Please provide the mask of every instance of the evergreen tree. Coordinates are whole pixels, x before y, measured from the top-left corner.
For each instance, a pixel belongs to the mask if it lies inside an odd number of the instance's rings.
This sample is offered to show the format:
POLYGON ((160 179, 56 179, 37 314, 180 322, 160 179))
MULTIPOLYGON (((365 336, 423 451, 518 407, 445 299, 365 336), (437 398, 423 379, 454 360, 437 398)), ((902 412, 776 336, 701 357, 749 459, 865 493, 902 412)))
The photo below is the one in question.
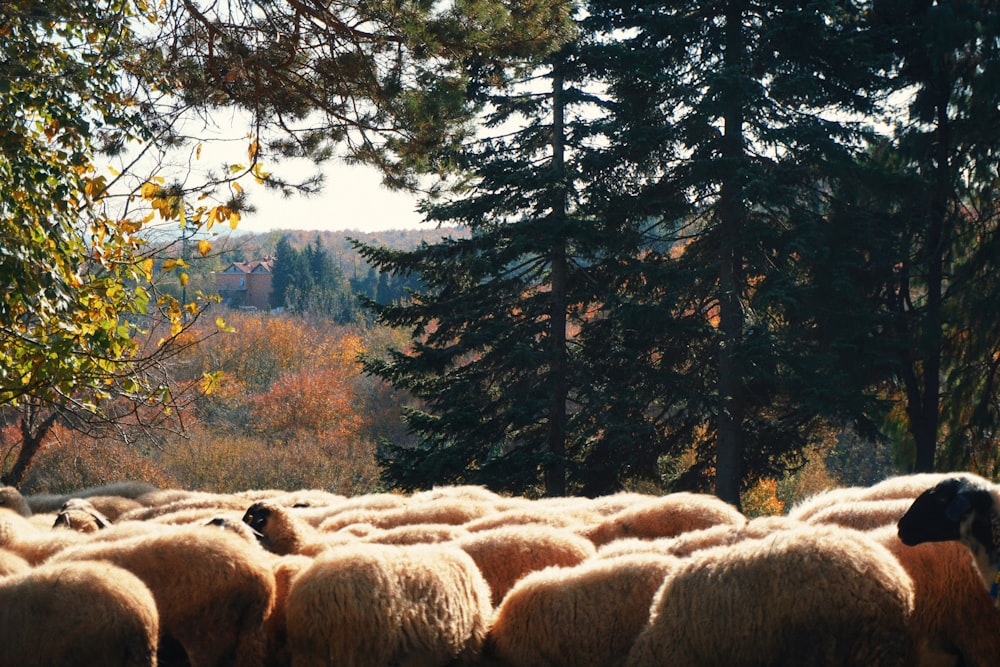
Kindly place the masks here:
POLYGON ((388 359, 366 358, 365 370, 410 391, 425 407, 407 412, 407 424, 421 438, 417 448, 391 448, 385 462, 392 482, 409 489, 432 483, 465 481, 513 491, 560 495, 579 490, 579 477, 570 459, 570 406, 576 381, 570 336, 589 309, 589 281, 584 277, 591 227, 575 197, 577 151, 585 151, 590 128, 577 112, 590 101, 578 86, 571 49, 565 49, 506 89, 484 90, 490 111, 488 127, 517 126, 511 133, 493 136, 468 148, 460 157, 473 175, 466 197, 426 208, 430 221, 460 223, 472 230, 469 238, 451 238, 407 252, 360 245, 361 253, 384 275, 419 277, 424 286, 406 303, 368 303, 382 323, 413 329, 416 338, 411 352, 394 351, 388 359))
MULTIPOLYGON (((829 119, 838 115, 872 113, 868 89, 878 84, 878 64, 852 4, 833 2, 806 3, 693 0, 666 4, 599 0, 590 4, 592 33, 621 35, 621 45, 607 72, 619 138, 608 151, 621 164, 607 190, 609 211, 617 207, 647 229, 637 246, 621 249, 605 270, 622 292, 585 338, 595 348, 586 355, 602 365, 601 376, 612 376, 617 364, 624 390, 616 382, 594 387, 621 416, 614 422, 646 424, 644 466, 647 472, 658 454, 695 443, 699 459, 690 476, 707 480, 714 473, 714 493, 738 506, 742 486, 755 477, 775 470, 805 445, 818 418, 845 406, 847 395, 814 379, 823 367, 815 343, 793 326, 813 315, 795 310, 798 282, 807 276, 799 264, 802 224, 823 219, 825 187, 848 160, 856 127, 829 119), (638 138, 658 131, 660 144, 644 143, 638 138), (621 173, 641 175, 621 186, 621 173)), ((606 447, 603 459, 612 459, 614 447, 606 447)))

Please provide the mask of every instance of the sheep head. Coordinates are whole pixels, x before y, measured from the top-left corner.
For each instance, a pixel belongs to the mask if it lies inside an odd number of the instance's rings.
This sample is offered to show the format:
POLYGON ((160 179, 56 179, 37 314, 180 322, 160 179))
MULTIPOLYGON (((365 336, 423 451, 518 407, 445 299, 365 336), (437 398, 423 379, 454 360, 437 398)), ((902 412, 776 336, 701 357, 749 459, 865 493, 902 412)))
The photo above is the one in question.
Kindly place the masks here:
POLYGON ((978 556, 985 555, 994 567, 1000 560, 1000 516, 993 491, 979 481, 957 477, 945 480, 918 496, 897 524, 899 538, 905 545, 913 546, 926 542, 957 541, 964 543, 978 556))

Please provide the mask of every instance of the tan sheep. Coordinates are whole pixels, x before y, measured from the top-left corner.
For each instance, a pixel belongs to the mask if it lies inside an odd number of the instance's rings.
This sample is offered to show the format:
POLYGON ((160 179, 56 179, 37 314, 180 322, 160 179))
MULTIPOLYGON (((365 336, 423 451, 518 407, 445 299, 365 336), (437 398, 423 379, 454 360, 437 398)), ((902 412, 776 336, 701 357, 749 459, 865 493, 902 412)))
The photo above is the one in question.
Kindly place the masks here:
POLYGON ((370 534, 362 538, 362 541, 375 543, 403 545, 420 544, 428 544, 454 541, 460 539, 469 534, 463 527, 449 524, 414 524, 400 526, 384 530, 376 529, 370 534))
POLYGON ((4 486, 0 488, 0 508, 5 508, 12 511, 21 516, 26 517, 30 517, 33 513, 28 502, 16 488, 11 486, 4 486))
POLYGON ((267 501, 261 501, 249 506, 243 517, 243 521, 255 531, 262 546, 270 552, 280 555, 298 554, 314 556, 331 547, 355 542, 358 538, 345 534, 329 534, 318 531, 308 524, 298 519, 293 509, 267 501))
POLYGON ((275 585, 273 572, 261 556, 254 553, 243 539, 232 533, 205 526, 168 528, 152 534, 113 541, 80 545, 59 553, 51 562, 71 562, 87 560, 105 561, 126 569, 140 578, 152 592, 159 612, 161 633, 174 639, 183 647, 192 667, 243 666, 260 666, 267 646, 263 622, 272 609, 275 585))
POLYGON ((517 506, 468 521, 462 526, 470 532, 477 532, 515 526, 542 526, 554 529, 568 529, 582 532, 595 522, 599 521, 601 517, 590 511, 562 512, 529 503, 523 506, 517 506))
POLYGON ((51 527, 58 528, 66 528, 85 533, 95 532, 106 528, 112 524, 110 519, 94 507, 88 499, 72 498, 65 503, 57 514, 51 527))
POLYGON ((761 539, 745 540, 732 545, 698 551, 669 573, 653 601, 650 621, 635 642, 625 663, 626 667, 727 665, 733 667, 768 665, 778 667, 864 665, 868 667, 906 666, 913 664, 913 649, 908 626, 914 603, 913 582, 893 555, 883 546, 856 531, 830 526, 811 526, 801 529, 779 530, 761 539))
POLYGON ((743 540, 763 538, 778 530, 801 528, 808 524, 779 516, 761 516, 747 521, 745 525, 737 526, 724 524, 684 533, 675 537, 650 539, 630 538, 613 541, 598 548, 596 557, 603 559, 632 554, 656 554, 684 558, 704 549, 734 544, 743 540))
POLYGON ((659 555, 643 554, 586 562, 570 568, 549 568, 528 574, 513 587, 500 604, 487 641, 487 653, 497 664, 512 667, 548 667, 554 665, 571 665, 575 667, 615 667, 622 664, 632 644, 649 619, 651 601, 668 573, 680 563, 677 559, 659 555))
POLYGON ((25 559, 32 565, 38 565, 65 548, 82 543, 86 538, 85 534, 64 530, 53 530, 49 528, 41 528, 32 523, 30 519, 5 509, 0 511, 0 548, 13 552, 25 559))
POLYGON ((389 529, 405 525, 425 524, 434 523, 440 524, 461 525, 473 520, 497 512, 491 503, 447 498, 407 503, 402 506, 378 510, 360 510, 335 514, 324 520, 319 526, 321 531, 332 532, 354 523, 366 523, 380 529, 389 529))
POLYGON ((271 560, 271 568, 275 578, 275 597, 273 609, 266 621, 267 651, 266 667, 288 667, 291 663, 291 656, 288 644, 287 627, 287 600, 292 584, 297 576, 313 563, 313 558, 301 555, 289 555, 287 556, 273 556, 271 560))
POLYGON ((595 554, 595 548, 589 540, 570 531, 536 526, 510 526, 471 534, 453 543, 470 555, 491 588, 491 603, 496 607, 513 586, 528 573, 552 566, 568 567, 577 565, 595 554))
POLYGON ((233 495, 200 492, 196 493, 189 492, 171 500, 150 505, 146 505, 146 496, 140 497, 139 501, 144 503, 144 507, 121 514, 120 520, 154 520, 169 521, 169 515, 181 512, 190 512, 198 510, 205 510, 205 514, 200 518, 206 518, 214 512, 235 511, 242 511, 246 506, 246 500, 233 495))
POLYGON ((734 507, 713 495, 685 492, 677 492, 637 504, 617 512, 582 533, 599 547, 614 540, 629 537, 650 538, 669 537, 717 525, 742 526, 747 519, 734 507))
POLYGON ((75 665, 98 667, 156 667, 158 617, 155 602, 148 588, 136 577, 127 571, 109 564, 88 562, 41 566, 0 580, 0 665, 23 667, 51 667, 75 665))
POLYGON ((848 502, 854 502, 863 499, 863 494, 867 489, 863 487, 851 487, 827 489, 819 492, 797 502, 788 509, 787 516, 798 521, 808 521, 813 515, 830 507, 841 505, 848 502))
POLYGON ((868 500, 862 499, 838 503, 819 510, 814 513, 807 519, 808 523, 837 525, 847 528, 865 531, 878 529, 887 525, 895 526, 898 521, 906 512, 912 503, 912 499, 900 499, 868 500))
MULTIPOLYGON (((53 513, 57 511, 71 498, 78 498, 109 497, 133 499, 156 491, 156 487, 145 482, 133 481, 121 481, 82 489, 66 494, 38 494, 28 495, 26 499, 34 513, 53 513)), ((102 507, 100 511, 106 511, 102 507)))
POLYGON ((871 538, 888 548, 896 557, 913 580, 915 596, 911 626, 914 639, 918 646, 918 664, 922 667, 953 666, 959 664, 969 667, 986 667, 996 664, 1000 653, 1000 611, 995 606, 982 582, 978 568, 968 548, 957 542, 931 542, 909 547, 900 542, 895 526, 887 526, 870 533, 871 538))
POLYGON ((298 574, 292 585, 286 607, 288 638, 294 667, 325 667, 329 665, 427 667, 475 663, 479 659, 492 615, 488 587, 469 555, 459 549, 442 545, 420 545, 408 546, 362 544, 332 548, 318 556, 313 564, 298 574))
POLYGON ((13 552, 4 549, 0 549, 0 577, 4 577, 24 572, 32 568, 27 560, 13 552))

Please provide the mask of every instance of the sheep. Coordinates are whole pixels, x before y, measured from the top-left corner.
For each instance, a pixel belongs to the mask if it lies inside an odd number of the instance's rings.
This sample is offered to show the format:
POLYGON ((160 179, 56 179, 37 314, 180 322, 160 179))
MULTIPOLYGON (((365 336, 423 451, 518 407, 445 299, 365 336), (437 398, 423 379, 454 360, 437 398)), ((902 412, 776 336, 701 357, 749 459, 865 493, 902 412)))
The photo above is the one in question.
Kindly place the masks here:
POLYGON ((13 552, 5 549, 0 549, 0 578, 30 570, 31 566, 27 560, 13 552))
POLYGON ((467 535, 468 531, 462 527, 449 524, 414 524, 400 526, 386 530, 378 529, 360 539, 367 542, 402 545, 428 543, 435 543, 455 541, 467 535))
POLYGON ((126 569, 137 576, 148 586, 156 601, 162 634, 177 641, 183 648, 192 667, 260 665, 266 648, 263 630, 265 619, 272 609, 275 585, 273 572, 261 556, 253 552, 242 538, 229 532, 205 526, 167 528, 150 534, 113 541, 79 545, 60 552, 49 562, 105 561, 126 569))
POLYGON ((62 527, 86 533, 95 532, 111 525, 111 520, 101 512, 94 507, 88 499, 73 498, 64 503, 52 525, 55 529, 62 527))
POLYGON ((119 519, 123 520, 158 520, 169 521, 169 515, 183 511, 205 510, 204 518, 213 512, 243 510, 246 506, 246 501, 238 497, 226 494, 202 493, 188 493, 184 496, 172 500, 151 505, 145 505, 145 495, 138 500, 144 502, 144 507, 124 513, 119 519))
POLYGON ((114 497, 130 499, 137 499, 142 496, 155 492, 157 487, 147 483, 138 481, 121 481, 87 488, 67 494, 34 494, 26 496, 26 500, 31 508, 32 512, 39 513, 51 513, 56 511, 71 498, 114 497))
POLYGON ((551 665, 571 665, 575 667, 615 667, 623 663, 630 647, 647 622, 652 599, 668 572, 677 567, 680 561, 671 557, 644 554, 586 562, 567 568, 552 567, 530 573, 514 585, 499 605, 487 642, 487 655, 499 664, 514 667, 547 667, 551 665))
POLYGON ((0 548, 16 553, 34 566, 43 562, 65 548, 81 543, 85 539, 85 535, 74 531, 43 529, 32 523, 30 519, 8 510, 0 510, 0 548))
POLYGON ((778 530, 768 536, 696 552, 668 574, 653 600, 650 619, 628 654, 625 667, 725 665, 735 667, 763 665, 782 666, 866 665, 871 667, 912 665, 912 643, 907 630, 914 603, 913 582, 889 550, 857 531, 829 526, 810 526, 803 529, 778 530))
POLYGON ((677 492, 637 504, 613 514, 583 533, 599 547, 613 540, 628 537, 650 538, 675 536, 685 532, 722 524, 740 526, 746 522, 746 518, 734 507, 712 495, 686 492, 677 492))
POLYGON ((964 475, 950 477, 919 495, 897 524, 899 538, 906 546, 914 546, 927 542, 957 541, 969 548, 975 558, 983 580, 992 597, 997 598, 995 583, 1000 579, 1000 492, 995 485, 977 476, 964 475))
POLYGON ((558 512, 550 508, 545 508, 539 505, 527 504, 523 506, 517 506, 468 521, 463 526, 468 532, 478 532, 513 526, 543 526, 555 529, 569 529, 583 532, 590 525, 598 521, 600 517, 596 514, 583 512, 558 512))
POLYGON ((912 503, 911 499, 901 498, 899 499, 865 500, 861 499, 835 504, 817 511, 807 518, 807 522, 817 524, 830 524, 864 531, 877 529, 887 525, 895 525, 912 503))
POLYGON ((396 665, 429 667, 473 663, 479 659, 492 615, 489 588, 471 558, 458 548, 440 545, 400 545, 358 544, 331 548, 315 558, 315 562, 297 575, 288 594, 286 609, 288 640, 294 667, 322 667, 335 664, 378 667, 396 665))
POLYGON ((896 527, 891 525, 869 533, 870 537, 884 546, 898 559, 913 581, 915 594, 911 630, 918 648, 918 663, 921 667, 965 665, 972 667, 984 667, 995 664, 1000 652, 1000 611, 994 605, 982 583, 979 571, 969 549, 957 542, 930 542, 911 547, 903 544, 896 533, 896 527))
POLYGON ((292 584, 297 576, 314 562, 312 557, 300 555, 275 556, 271 560, 271 568, 275 578, 275 597, 273 610, 266 620, 267 654, 267 667, 285 667, 291 664, 291 657, 288 644, 287 629, 287 600, 292 584))
POLYGON ((33 513, 28 502, 16 488, 11 486, 0 487, 0 508, 6 508, 24 517, 30 517, 33 513))
POLYGON ((491 603, 496 607, 516 582, 529 573, 551 566, 567 567, 577 565, 595 554, 595 548, 589 540, 569 531, 546 528, 539 526, 510 527, 472 533, 453 544, 470 555, 491 588, 491 603))
POLYGON ((862 500, 865 487, 848 487, 828 489, 819 492, 794 504, 787 512, 787 517, 800 521, 807 521, 815 514, 832 506, 838 506, 846 503, 862 500))
POLYGON ((136 577, 125 570, 109 564, 86 562, 43 566, 0 579, 0 665, 24 667, 47 667, 77 665, 101 667, 155 667, 159 622, 155 602, 148 588, 136 577))
POLYGON ((335 531, 349 524, 363 522, 378 528, 387 529, 408 525, 434 523, 457 525, 494 513, 495 509, 490 503, 448 498, 442 498, 415 503, 409 503, 399 507, 380 510, 367 510, 339 513, 324 520, 319 527, 322 531, 335 531))
POLYGON ((652 539, 630 538, 613 541, 597 549, 596 557, 600 559, 612 558, 632 554, 657 554, 683 558, 707 548, 734 544, 747 539, 757 539, 765 537, 778 530, 785 530, 803 527, 807 524, 782 516, 761 516, 747 521, 745 525, 739 526, 724 524, 684 533, 674 537, 652 539))
POLYGON ((294 515, 292 509, 266 501, 253 503, 246 511, 242 520, 255 531, 261 544, 269 551, 280 555, 299 554, 314 556, 330 547, 357 541, 354 537, 347 535, 333 535, 320 533, 294 515))

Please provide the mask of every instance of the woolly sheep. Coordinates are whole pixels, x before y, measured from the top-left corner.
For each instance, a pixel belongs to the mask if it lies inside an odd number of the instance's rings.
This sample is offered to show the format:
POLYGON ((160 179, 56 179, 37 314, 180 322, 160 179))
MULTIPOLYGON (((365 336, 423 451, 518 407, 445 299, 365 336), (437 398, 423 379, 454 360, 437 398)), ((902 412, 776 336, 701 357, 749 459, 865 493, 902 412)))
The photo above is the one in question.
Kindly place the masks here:
POLYGON ((88 499, 72 498, 65 503, 59 511, 52 525, 55 528, 66 528, 86 533, 95 532, 111 525, 111 520, 101 512, 94 507, 88 499))
POLYGON ((488 515, 496 511, 492 504, 466 500, 447 498, 441 498, 380 510, 363 510, 356 512, 346 512, 334 515, 323 521, 319 527, 322 531, 335 531, 349 524, 363 522, 378 528, 389 529, 405 525, 436 523, 443 524, 460 525, 472 520, 488 515))
POLYGON ((585 562, 570 568, 553 567, 528 574, 516 584, 504 598, 497 611, 487 642, 487 652, 498 664, 513 667, 548 667, 554 665, 571 665, 575 667, 615 667, 622 664, 632 644, 647 622, 652 599, 668 572, 679 565, 678 559, 648 554, 585 562))
POLYGON ((158 631, 158 617, 155 602, 148 588, 134 575, 113 565, 89 562, 45 565, 0 580, 0 665, 24 667, 50 667, 74 665, 101 667, 155 667, 158 631))
POLYGON ((437 543, 455 541, 469 534, 463 527, 449 524, 414 524, 400 526, 386 530, 376 529, 373 533, 363 537, 362 541, 385 544, 405 545, 437 543))
POLYGON ((914 585, 914 610, 911 620, 911 629, 918 647, 918 664, 924 667, 962 664, 968 667, 987 667, 995 664, 1000 653, 1000 614, 982 583, 979 571, 969 549, 957 542, 931 542, 911 547, 903 544, 897 536, 895 526, 887 526, 868 534, 875 540, 890 550, 911 577, 914 585))
POLYGON ((287 628, 287 600, 292 584, 297 576, 314 562, 311 557, 300 555, 290 555, 286 556, 272 556, 271 567, 275 580, 275 596, 273 609, 265 623, 267 642, 267 667, 288 667, 291 663, 291 657, 288 645, 287 628))
POLYGON ((32 567, 25 559, 13 552, 4 549, 0 549, 0 577, 5 577, 14 574, 18 574, 28 570, 32 567))
POLYGON ((491 588, 491 603, 496 607, 515 583, 529 573, 551 566, 567 567, 577 565, 595 554, 595 548, 589 540, 570 531, 533 526, 516 527, 512 526, 473 533, 453 543, 470 555, 491 588))
POLYGON ((600 519, 598 515, 591 513, 583 517, 579 512, 557 512, 550 508, 545 508, 539 505, 528 504, 524 506, 517 506, 468 521, 463 526, 468 532, 478 532, 513 526, 543 526, 555 529, 567 529, 583 531, 590 525, 600 519))
POLYGON ((897 524, 899 539, 909 547, 928 542, 958 541, 969 548, 975 558, 986 587, 990 588, 1000 569, 1000 493, 995 485, 982 478, 965 475, 950 477, 918 496, 897 524))
POLYGON ((720 524, 739 526, 746 522, 746 518, 734 507, 712 495, 686 492, 677 492, 637 504, 613 514, 583 533, 599 547, 613 540, 629 537, 650 538, 667 537, 720 524))
POLYGON ((261 544, 270 552, 281 555, 296 554, 315 556, 330 547, 356 541, 352 536, 323 534, 297 518, 291 508, 273 504, 270 500, 253 503, 246 511, 242 520, 255 531, 261 544))
POLYGON ((862 487, 851 487, 826 489, 799 501, 790 507, 787 513, 787 517, 800 521, 808 521, 813 515, 830 507, 837 506, 850 502, 854 502, 862 499, 862 495, 866 489, 862 487))
POLYGON ((34 494, 26 496, 26 500, 34 513, 51 513, 56 511, 72 498, 112 497, 134 499, 157 491, 156 487, 148 483, 137 481, 121 481, 82 489, 66 494, 34 494))
MULTIPOLYGON (((205 518, 213 512, 244 510, 246 506, 246 501, 234 495, 199 492, 201 493, 189 493, 182 497, 169 501, 146 506, 124 513, 119 519, 124 520, 154 520, 169 521, 172 514, 201 510, 205 510, 205 515, 199 518, 205 518)), ((140 502, 144 502, 145 496, 140 498, 140 502)))
POLYGON ((912 665, 912 645, 907 626, 914 602, 913 583, 889 550, 857 531, 828 526, 812 526, 802 529, 778 530, 766 537, 696 552, 668 574, 653 601, 650 621, 635 642, 625 663, 626 667, 727 665, 733 667, 764 665, 778 666, 821 666, 863 665, 875 667, 912 665))
POLYGON ((30 517, 33 513, 28 502, 15 487, 8 486, 0 487, 0 508, 5 508, 14 512, 23 517, 30 517))
POLYGON ((900 499, 862 500, 861 499, 835 504, 817 511, 806 520, 810 523, 838 525, 842 527, 865 531, 877 529, 887 525, 895 525, 911 505, 912 499, 900 499))
POLYGON ((400 545, 358 544, 328 549, 294 579, 286 604, 288 638, 293 667, 324 667, 328 665, 429 667, 473 663, 479 659, 491 618, 489 588, 470 557, 460 549, 441 545, 400 545))
POLYGON ((750 520, 741 526, 724 524, 684 533, 678 536, 648 540, 639 538, 629 538, 613 541, 597 549, 596 558, 604 559, 633 554, 657 554, 681 558, 690 556, 698 551, 714 547, 729 545, 748 539, 759 539, 767 536, 778 530, 786 530, 804 527, 807 524, 781 516, 761 516, 750 520))
POLYGON ((39 564, 65 548, 81 543, 87 536, 73 531, 44 529, 35 525, 27 518, 8 510, 0 510, 0 548, 16 553, 34 566, 39 564))
POLYGON ((86 560, 106 561, 128 570, 140 578, 152 592, 159 612, 161 632, 179 642, 187 654, 191 667, 212 667, 226 665, 260 665, 265 651, 264 620, 271 610, 274 597, 274 576, 268 564, 251 550, 243 539, 229 532, 202 526, 165 529, 148 535, 114 541, 80 545, 63 551, 53 558, 52 562, 72 562, 86 560))

